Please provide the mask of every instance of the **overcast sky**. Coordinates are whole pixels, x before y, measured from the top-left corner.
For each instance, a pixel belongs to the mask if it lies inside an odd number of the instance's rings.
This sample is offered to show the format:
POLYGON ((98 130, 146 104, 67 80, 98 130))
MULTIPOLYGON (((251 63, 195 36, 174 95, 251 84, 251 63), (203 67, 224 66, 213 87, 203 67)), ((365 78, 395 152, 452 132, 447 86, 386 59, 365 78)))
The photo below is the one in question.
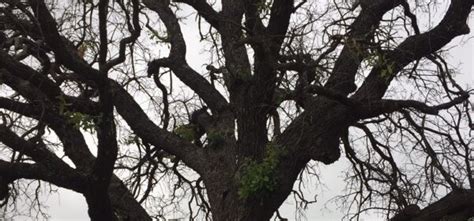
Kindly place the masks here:
MULTIPOLYGON (((314 186, 315 192, 318 196, 318 203, 307 210, 306 213, 307 220, 325 221, 340 220, 343 214, 334 204, 326 204, 328 200, 342 192, 344 186, 343 173, 347 166, 346 162, 342 156, 341 160, 329 166, 325 166, 320 169, 321 173, 321 179, 325 186, 314 186)), ((59 194, 51 195, 47 202, 52 220, 64 221, 65 220, 89 220, 87 214, 87 210, 84 198, 80 195, 71 191, 65 190, 60 190, 59 194)), ((472 71, 474 71, 474 41, 468 39, 474 36, 472 33, 470 35, 455 39, 450 46, 456 46, 451 52, 450 60, 452 65, 459 66, 462 74, 457 76, 462 85, 469 85, 474 86, 474 79, 472 71)), ((199 53, 200 51, 189 46, 196 42, 187 42, 188 46, 188 58, 191 61, 196 61, 195 58, 201 57, 199 53)), ((294 205, 290 203, 285 203, 283 209, 285 214, 292 214, 294 210, 294 205)), ((184 29, 185 38, 197 41, 198 38, 186 36, 192 34, 192 30, 184 29)), ((190 62, 193 67, 199 70, 203 70, 202 62, 190 62)), ((293 221, 295 217, 291 215, 286 217, 293 221)), ((367 218, 366 221, 373 220, 379 220, 376 218, 367 218)), ((312 184, 307 184, 310 189, 312 184)), ((473 25, 469 26, 474 30, 473 25)), ((474 24, 473 18, 471 23, 474 24)), ((471 97, 471 102, 474 101, 471 97)))

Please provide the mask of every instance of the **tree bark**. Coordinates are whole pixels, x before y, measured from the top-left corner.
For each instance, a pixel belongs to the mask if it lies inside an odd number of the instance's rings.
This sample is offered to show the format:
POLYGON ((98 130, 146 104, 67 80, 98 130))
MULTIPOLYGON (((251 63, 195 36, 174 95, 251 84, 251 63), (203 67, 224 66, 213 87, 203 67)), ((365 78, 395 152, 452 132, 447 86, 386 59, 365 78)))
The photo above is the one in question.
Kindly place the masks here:
POLYGON ((432 204, 431 204, 423 209, 417 211, 413 210, 407 213, 406 210, 414 207, 408 208, 402 211, 393 217, 390 221, 399 221, 403 220, 410 221, 464 221, 474 216, 474 194, 473 190, 454 190, 454 191, 432 204))

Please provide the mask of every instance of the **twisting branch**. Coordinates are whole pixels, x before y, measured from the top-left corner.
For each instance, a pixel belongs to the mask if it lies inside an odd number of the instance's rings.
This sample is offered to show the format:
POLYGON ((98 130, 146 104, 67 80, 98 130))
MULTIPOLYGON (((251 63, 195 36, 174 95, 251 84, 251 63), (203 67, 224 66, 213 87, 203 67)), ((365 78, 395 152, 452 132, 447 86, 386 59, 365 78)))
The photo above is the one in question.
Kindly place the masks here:
POLYGON ((369 75, 353 97, 359 100, 379 99, 384 95, 390 83, 401 69, 410 63, 423 57, 431 54, 442 48, 457 36, 469 33, 469 28, 466 23, 468 17, 474 2, 461 0, 453 0, 450 5, 442 21, 434 28, 427 32, 409 37, 405 40, 395 49, 386 53, 380 64, 373 68, 369 75), (382 71, 390 67, 389 76, 383 76, 382 71))
POLYGON ((425 114, 436 115, 442 110, 448 109, 454 106, 462 103, 468 100, 470 94, 462 94, 464 95, 455 98, 445 103, 436 105, 434 106, 430 106, 423 102, 412 100, 394 100, 384 99, 376 101, 366 103, 354 101, 358 104, 356 107, 357 114, 363 119, 375 117, 380 115, 385 114, 391 113, 397 111, 401 111, 405 109, 414 109, 425 114))
POLYGON ((347 42, 341 52, 337 59, 332 72, 325 86, 334 90, 341 91, 342 94, 347 95, 356 89, 354 82, 357 71, 362 61, 367 55, 366 51, 369 46, 368 42, 370 42, 376 28, 378 27, 383 15, 390 10, 396 7, 400 4, 400 0, 394 1, 362 1, 362 11, 351 25, 347 38, 347 42))
POLYGON ((118 112, 125 120, 138 136, 157 147, 159 147, 169 153, 177 156, 185 162, 190 167, 199 172, 205 170, 205 165, 207 157, 204 154, 204 150, 200 149, 196 146, 163 129, 160 128, 153 123, 135 101, 119 84, 112 82, 111 84, 114 91, 114 104, 118 112))
POLYGON ((161 67, 167 67, 171 69, 176 76, 200 96, 213 112, 220 113, 226 110, 227 104, 226 100, 207 80, 189 66, 185 60, 186 50, 186 46, 176 15, 172 12, 165 0, 144 0, 145 5, 154 11, 157 12, 161 19, 164 23, 168 31, 171 44, 171 50, 168 58, 155 60, 149 63, 148 72, 150 74, 158 73, 161 67))
POLYGON ((80 73, 84 78, 95 81, 98 85, 105 83, 105 76, 98 71, 89 66, 71 47, 64 39, 60 34, 57 29, 57 24, 56 22, 50 13, 43 0, 29 0, 32 9, 39 22, 43 36, 45 40, 55 53, 57 59, 64 65, 77 73, 80 73))
MULTIPOLYGON (((43 174, 45 179, 52 180, 56 180, 56 182, 67 188, 72 186, 75 191, 84 190, 86 183, 84 177, 75 171, 51 152, 42 143, 34 144, 24 140, 18 136, 8 128, 3 125, 0 125, 0 142, 15 150, 25 154, 41 165, 36 167, 36 170, 43 171, 37 175, 43 174), (49 170, 48 174, 44 174, 45 170, 49 170)), ((5 161, 2 166, 6 166, 8 165, 5 161)), ((21 176, 21 172, 17 175, 21 176)), ((33 165, 31 169, 35 168, 33 165)), ((27 172, 25 176, 29 174, 27 172)), ((24 171, 28 172, 28 170, 24 171)))
MULTIPOLYGON (((141 27, 139 23, 140 4, 138 0, 132 0, 132 21, 133 27, 129 24, 128 28, 130 33, 131 33, 130 36, 124 38, 120 40, 119 47, 119 56, 116 58, 112 59, 105 64, 104 68, 105 73, 113 67, 125 61, 125 57, 126 47, 129 44, 133 44, 137 40, 140 35, 141 31, 141 27)), ((128 13, 125 15, 127 16, 127 20, 130 20, 128 13)), ((121 5, 123 3, 117 3, 121 5)), ((123 8, 124 11, 127 8, 123 8)))

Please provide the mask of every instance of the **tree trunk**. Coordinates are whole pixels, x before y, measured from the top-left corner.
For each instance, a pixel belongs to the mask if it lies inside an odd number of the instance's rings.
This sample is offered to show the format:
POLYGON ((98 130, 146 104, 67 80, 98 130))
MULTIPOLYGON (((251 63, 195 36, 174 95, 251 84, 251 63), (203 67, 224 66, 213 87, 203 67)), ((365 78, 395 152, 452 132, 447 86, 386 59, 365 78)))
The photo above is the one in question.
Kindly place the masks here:
POLYGON ((215 166, 204 179, 214 221, 235 221, 270 220, 273 215, 278 209, 292 191, 294 183, 297 179, 300 172, 305 166, 310 159, 306 157, 297 159, 293 156, 286 155, 281 157, 281 162, 285 162, 278 165, 274 172, 275 182, 273 186, 273 190, 265 190, 252 194, 246 198, 239 194, 239 188, 241 188, 240 178, 242 171, 233 173, 228 171, 238 171, 234 168, 226 168, 229 164, 222 163, 215 166))
MULTIPOLYGON (((238 188, 234 187, 224 192, 220 192, 214 193, 213 189, 209 189, 209 200, 211 205, 213 218, 214 221, 230 221, 228 220, 237 221, 268 220, 273 216, 274 211, 278 209, 280 204, 270 206, 265 198, 252 198, 244 200, 239 196, 238 192, 238 188)), ((279 195, 284 193, 277 192, 279 193, 273 193, 279 195)))
POLYGON ((114 175, 111 180, 111 183, 109 187, 109 197, 113 208, 115 213, 119 220, 127 220, 134 221, 132 220, 146 221, 150 221, 152 220, 150 216, 147 212, 141 205, 134 197, 120 179, 119 179, 114 175))

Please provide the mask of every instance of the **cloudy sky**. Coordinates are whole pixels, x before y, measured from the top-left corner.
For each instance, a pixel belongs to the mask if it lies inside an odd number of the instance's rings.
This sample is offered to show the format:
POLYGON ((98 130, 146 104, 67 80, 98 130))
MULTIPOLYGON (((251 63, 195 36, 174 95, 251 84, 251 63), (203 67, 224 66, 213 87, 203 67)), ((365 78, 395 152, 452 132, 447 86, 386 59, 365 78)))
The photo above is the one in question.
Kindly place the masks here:
MULTIPOLYGON (((311 187, 316 184, 308 183, 308 189, 318 189, 313 193, 317 195, 318 203, 307 210, 306 213, 307 220, 325 221, 334 220, 340 220, 343 215, 337 208, 334 203, 327 203, 327 201, 338 194, 342 193, 344 187, 343 172, 347 167, 347 163, 342 157, 341 160, 329 166, 325 166, 320 169, 321 173, 321 180, 325 185, 324 187, 318 186, 311 187)), ((52 220, 62 221, 67 220, 89 220, 85 203, 84 198, 80 195, 71 191, 64 190, 60 190, 58 194, 54 194, 50 196, 47 202, 52 220)), ((449 59, 454 66, 459 66, 462 74, 456 77, 461 81, 463 85, 470 85, 474 88, 474 76, 472 72, 474 71, 474 39, 468 40, 474 36, 474 33, 457 39, 450 45, 456 47, 452 49, 451 54, 449 59)), ((290 220, 294 220, 293 211, 296 206, 289 202, 283 205, 284 212, 290 220)), ((188 46, 189 49, 188 58, 200 58, 200 50, 194 49, 188 46)), ((201 70, 203 69, 201 62, 190 62, 196 69, 201 70)), ((193 30, 184 29, 186 35, 194 35, 193 30)), ((474 29, 474 19, 471 20, 471 29, 474 29)), ((375 218, 367 218, 366 221, 373 220, 378 220, 375 218)), ((186 42, 190 45, 194 45, 194 42, 186 42)), ((198 38, 186 38, 197 40, 198 38)), ((470 102, 474 102, 473 98, 470 102)))

